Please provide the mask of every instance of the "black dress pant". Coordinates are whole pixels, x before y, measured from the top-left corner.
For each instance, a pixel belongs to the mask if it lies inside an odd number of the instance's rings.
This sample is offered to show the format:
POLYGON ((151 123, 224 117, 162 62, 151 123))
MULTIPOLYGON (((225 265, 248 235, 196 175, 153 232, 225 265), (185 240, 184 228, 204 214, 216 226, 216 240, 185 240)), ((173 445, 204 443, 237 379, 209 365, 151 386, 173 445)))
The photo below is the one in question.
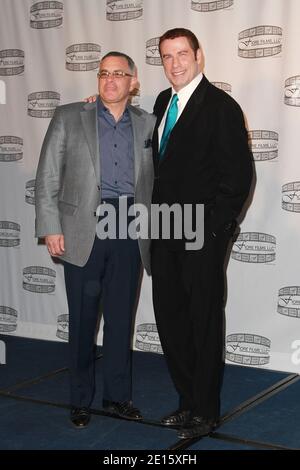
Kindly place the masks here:
POLYGON ((140 254, 137 240, 126 239, 100 240, 96 236, 90 257, 84 267, 80 267, 64 262, 66 290, 69 310, 69 337, 70 359, 71 389, 71 405, 78 407, 89 407, 93 399, 95 388, 95 337, 99 314, 99 303, 101 298, 102 303, 104 322, 103 339, 103 358, 101 362, 104 378, 103 399, 115 401, 126 401, 132 398, 131 381, 131 353, 130 349, 133 314, 136 300, 141 270, 140 254))
POLYGON ((179 408, 189 410, 195 415, 213 419, 218 418, 220 413, 220 393, 223 370, 224 318, 224 261, 231 234, 221 232, 216 238, 209 239, 200 251, 171 251, 166 241, 160 240, 152 241, 152 265, 153 299, 155 315, 159 334, 163 350, 172 379, 179 394, 179 408))

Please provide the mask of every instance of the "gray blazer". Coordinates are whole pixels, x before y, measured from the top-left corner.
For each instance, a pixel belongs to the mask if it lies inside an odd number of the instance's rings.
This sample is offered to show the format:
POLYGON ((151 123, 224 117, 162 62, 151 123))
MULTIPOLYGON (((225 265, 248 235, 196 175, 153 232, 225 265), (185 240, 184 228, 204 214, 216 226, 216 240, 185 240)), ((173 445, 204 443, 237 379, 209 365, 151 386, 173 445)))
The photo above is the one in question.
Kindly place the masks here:
MULTIPOLYGON (((46 134, 43 144, 37 170, 35 190, 36 194, 36 237, 43 237, 50 234, 63 234, 65 238, 65 252, 60 258, 78 266, 84 266, 90 255, 95 237, 97 219, 94 214, 101 201, 101 195, 99 183, 101 170, 100 165, 96 103, 87 103, 79 102, 57 107, 46 134)), ((144 204, 150 209, 154 176, 151 144, 152 134, 155 123, 155 117, 143 110, 129 105, 129 111, 132 123, 134 142, 135 196, 135 202, 144 204)), ((142 261, 146 271, 150 274, 150 240, 138 239, 142 261)))

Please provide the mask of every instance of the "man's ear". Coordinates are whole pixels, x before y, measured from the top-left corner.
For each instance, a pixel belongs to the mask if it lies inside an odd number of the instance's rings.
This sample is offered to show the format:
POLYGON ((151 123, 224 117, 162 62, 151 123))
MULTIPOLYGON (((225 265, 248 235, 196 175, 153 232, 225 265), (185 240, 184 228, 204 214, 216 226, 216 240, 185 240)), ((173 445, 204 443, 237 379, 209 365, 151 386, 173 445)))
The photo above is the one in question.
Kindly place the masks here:
POLYGON ((198 64, 201 71, 203 70, 204 66, 204 58, 203 53, 201 47, 198 50, 197 48, 196 55, 196 61, 198 64))
POLYGON ((196 52, 196 61, 197 61, 199 65, 201 65, 202 59, 202 52, 200 48, 198 48, 196 52))
POLYGON ((130 91, 133 91, 134 89, 138 89, 140 88, 140 84, 138 80, 137 76, 134 76, 131 78, 130 91))

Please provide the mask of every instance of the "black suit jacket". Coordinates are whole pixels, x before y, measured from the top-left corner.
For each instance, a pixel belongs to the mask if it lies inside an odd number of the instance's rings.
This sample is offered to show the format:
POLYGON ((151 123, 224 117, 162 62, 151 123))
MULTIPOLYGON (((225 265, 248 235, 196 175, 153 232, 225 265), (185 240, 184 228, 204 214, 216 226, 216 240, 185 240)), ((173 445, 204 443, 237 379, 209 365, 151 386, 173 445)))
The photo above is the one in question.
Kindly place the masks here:
MULTIPOLYGON (((245 126, 243 114, 240 107, 235 100, 226 93, 214 86, 203 76, 202 80, 193 93, 190 98, 172 131, 162 161, 159 161, 158 150, 158 128, 170 99, 171 95, 171 88, 160 93, 154 105, 154 113, 157 117, 153 138, 153 152, 155 175, 153 195, 153 203, 158 204, 166 203, 170 205, 174 203, 185 204, 205 204, 205 239, 229 227, 239 214, 248 195, 252 178, 252 157, 248 144, 248 134, 245 126)), ((185 240, 169 240, 170 247, 177 249, 184 249, 185 240)))

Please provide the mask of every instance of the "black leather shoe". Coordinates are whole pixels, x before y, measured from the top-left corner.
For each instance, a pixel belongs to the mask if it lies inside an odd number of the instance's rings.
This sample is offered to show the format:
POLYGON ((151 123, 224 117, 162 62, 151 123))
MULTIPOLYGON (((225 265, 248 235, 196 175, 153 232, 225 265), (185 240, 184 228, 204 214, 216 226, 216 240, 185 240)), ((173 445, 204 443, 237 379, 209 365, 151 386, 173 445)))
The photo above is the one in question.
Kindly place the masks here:
POLYGON ((182 426, 188 423, 189 422, 191 413, 190 410, 181 410, 179 409, 174 412, 166 416, 161 419, 161 424, 162 424, 166 426, 182 426))
POLYGON ((89 423, 91 417, 89 409, 84 407, 80 408, 72 407, 70 415, 70 418, 73 424, 76 428, 86 428, 89 423))
POLYGON ((179 430, 178 435, 179 438, 186 439, 201 437, 209 435, 213 430, 217 427, 218 423, 216 420, 209 419, 197 416, 194 416, 189 422, 186 426, 179 430))
POLYGON ((143 418, 141 413, 139 409, 133 407, 132 401, 118 402, 107 400, 103 400, 103 408, 105 411, 118 416, 131 420, 139 420, 143 418))

